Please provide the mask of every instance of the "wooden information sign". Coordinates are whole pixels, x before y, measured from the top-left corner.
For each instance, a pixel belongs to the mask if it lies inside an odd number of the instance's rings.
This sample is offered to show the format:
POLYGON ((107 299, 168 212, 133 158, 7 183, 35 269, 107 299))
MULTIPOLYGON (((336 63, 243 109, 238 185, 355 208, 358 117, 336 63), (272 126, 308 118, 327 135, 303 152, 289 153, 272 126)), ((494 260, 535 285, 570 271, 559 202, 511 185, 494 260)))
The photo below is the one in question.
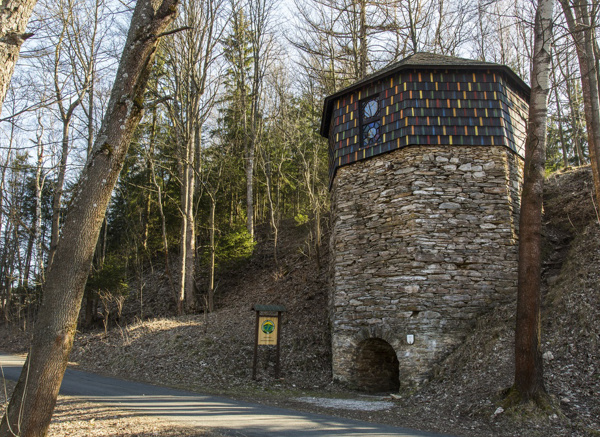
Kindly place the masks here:
POLYGON ((278 323, 279 316, 259 316, 258 329, 258 345, 278 345, 278 323))
POLYGON ((254 305, 252 309, 256 312, 255 341, 252 378, 256 380, 258 353, 258 346, 276 346, 276 354, 275 377, 278 378, 280 373, 280 344, 281 328, 282 312, 286 311, 285 307, 281 305, 254 305))

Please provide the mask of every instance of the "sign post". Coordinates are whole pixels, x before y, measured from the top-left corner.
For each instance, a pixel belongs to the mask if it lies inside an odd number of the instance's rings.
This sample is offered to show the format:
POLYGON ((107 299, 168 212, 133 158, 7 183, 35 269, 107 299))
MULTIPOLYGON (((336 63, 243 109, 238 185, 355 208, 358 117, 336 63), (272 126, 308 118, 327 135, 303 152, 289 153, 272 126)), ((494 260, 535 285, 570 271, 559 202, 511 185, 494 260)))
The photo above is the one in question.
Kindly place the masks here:
POLYGON ((258 351, 258 346, 276 346, 276 354, 275 377, 279 379, 280 371, 280 350, 281 328, 282 312, 286 311, 285 307, 281 305, 254 305, 252 309, 256 312, 255 341, 253 363, 252 379, 256 380, 257 373, 258 351))

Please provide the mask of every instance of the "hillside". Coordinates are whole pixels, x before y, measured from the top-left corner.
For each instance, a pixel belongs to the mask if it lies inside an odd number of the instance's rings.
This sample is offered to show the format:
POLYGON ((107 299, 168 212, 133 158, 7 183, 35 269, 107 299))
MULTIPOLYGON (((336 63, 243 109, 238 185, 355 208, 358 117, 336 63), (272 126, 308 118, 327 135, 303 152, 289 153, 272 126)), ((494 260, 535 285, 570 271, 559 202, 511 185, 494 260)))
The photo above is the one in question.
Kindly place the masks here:
MULTIPOLYGON (((107 338, 97 332, 81 333, 71 359, 83 367, 105 372, 130 375, 135 378, 165 383, 182 387, 192 386, 219 392, 223 389, 244 388, 250 384, 253 353, 255 313, 252 309, 253 304, 284 304, 287 310, 283 315, 282 348, 281 363, 287 383, 299 386, 320 387, 329 384, 329 339, 327 325, 327 273, 324 267, 318 273, 315 261, 300 252, 306 230, 291 226, 282 234, 281 261, 277 267, 273 261, 271 244, 267 241, 258 246, 252 259, 218 279, 216 298, 216 309, 214 313, 148 320, 111 329, 107 338)), ((274 349, 259 355, 260 378, 268 381, 273 370, 274 349)), ((163 284, 162 293, 167 294, 166 279, 155 273, 156 278, 147 278, 147 284, 163 284)), ((151 296, 154 290, 147 285, 145 301, 159 300, 158 296, 151 296)), ((124 315, 133 320, 135 314, 124 309, 124 315)))
MULTIPOLYGON (((310 397, 374 400, 331 384, 327 298, 327 246, 323 244, 320 270, 314 258, 306 255, 306 229, 287 222, 283 232, 279 266, 274 263, 266 231, 250 261, 221 277, 217 294, 217 308, 215 313, 139 320, 139 294, 132 292, 119 324, 112 325, 106 336, 99 330, 79 333, 71 359, 74 366, 113 375, 307 409, 324 410, 298 399, 310 397), (251 381, 254 313, 250 308, 255 304, 283 304, 287 307, 282 334, 282 379, 273 379, 273 350, 262 350, 258 382, 251 381)), ((591 170, 586 167, 552 175, 547 180, 545 196, 544 233, 545 238, 543 332, 545 379, 556 407, 542 415, 524 407, 516 411, 499 411, 502 391, 511 385, 513 367, 514 305, 508 305, 479 319, 471 335, 437 367, 430 383, 415 393, 405 394, 381 411, 369 411, 360 402, 355 409, 331 408, 330 413, 464 436, 583 436, 600 434, 600 350, 599 346, 600 320, 600 227, 591 197, 591 170)), ((156 268, 146 273, 143 291, 145 314, 158 307, 168 294, 166 279, 156 268)), ((2 335, 0 349, 24 350, 23 334, 12 329, 11 335, 2 335)))

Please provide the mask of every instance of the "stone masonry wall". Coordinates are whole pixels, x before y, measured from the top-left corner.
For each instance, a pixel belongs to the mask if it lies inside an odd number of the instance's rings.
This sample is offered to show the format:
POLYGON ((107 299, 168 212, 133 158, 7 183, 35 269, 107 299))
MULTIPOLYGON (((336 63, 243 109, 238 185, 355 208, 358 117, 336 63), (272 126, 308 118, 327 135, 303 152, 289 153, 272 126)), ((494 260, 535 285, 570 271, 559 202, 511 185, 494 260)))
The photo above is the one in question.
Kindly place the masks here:
POLYGON ((488 146, 412 146, 338 169, 332 188, 331 277, 331 316, 334 378, 357 388, 356 352, 360 343, 370 338, 382 338, 393 347, 400 362, 400 386, 405 387, 420 383, 431 375, 433 365, 450 352, 472 328, 476 317, 490 310, 498 303, 516 297, 517 270, 519 193, 522 180, 522 160, 507 148, 488 146), (407 345, 406 334, 414 334, 414 345, 407 345))

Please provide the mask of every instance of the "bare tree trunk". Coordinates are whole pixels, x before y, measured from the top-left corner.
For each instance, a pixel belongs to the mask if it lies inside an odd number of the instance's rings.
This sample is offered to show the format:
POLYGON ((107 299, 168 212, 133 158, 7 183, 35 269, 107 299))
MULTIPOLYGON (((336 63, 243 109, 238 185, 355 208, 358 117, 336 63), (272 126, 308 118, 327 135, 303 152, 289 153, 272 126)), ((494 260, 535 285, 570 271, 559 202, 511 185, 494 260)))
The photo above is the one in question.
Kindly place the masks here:
POLYGON ((359 4, 360 10, 359 39, 359 79, 363 79, 367 74, 368 47, 367 42, 367 26, 366 11, 367 5, 365 0, 360 0, 359 4))
POLYGON ((181 267, 178 300, 177 308, 180 315, 184 313, 184 303, 190 308, 194 306, 194 279, 195 271, 194 266, 195 262, 195 248, 194 201, 195 184, 194 161, 195 154, 194 147, 194 135, 185 142, 185 155, 182 161, 182 177, 181 208, 182 222, 181 226, 180 259, 181 267))
POLYGON ((315 243, 315 256, 317 272, 321 271, 321 261, 320 263, 321 256, 320 249, 322 237, 321 236, 321 220, 320 209, 318 205, 317 205, 314 211, 314 221, 315 243))
POLYGON ((34 437, 46 435, 74 339, 77 320, 85 285, 90 268, 101 225, 114 187, 126 156, 127 150, 143 112, 143 98, 159 38, 174 19, 178 4, 177 0, 139 0, 136 5, 104 120, 95 144, 89 164, 84 168, 78 189, 63 227, 62 236, 56 251, 52 267, 48 270, 43 295, 43 299, 35 327, 31 349, 0 426, 0 435, 7 436, 34 437))
POLYGON ((7 288, 3 286, 5 282, 4 280, 7 270, 7 262, 8 244, 6 239, 8 230, 7 229, 10 223, 9 219, 4 222, 5 217, 4 210, 5 191, 7 183, 7 171, 10 166, 10 160, 13 153, 12 149, 14 140, 15 126, 11 123, 11 131, 8 145, 8 149, 6 153, 6 161, 2 163, 0 169, 1 174, 0 179, 0 201, 0 227, 5 230, 5 240, 2 246, 2 254, 0 258, 0 308, 5 315, 6 308, 8 301, 6 293, 7 288))
POLYGON ((50 251, 48 257, 48 267, 51 267, 59 238, 60 228, 60 213, 67 168, 67 162, 69 153, 70 141, 70 128, 74 112, 81 103, 83 98, 89 87, 93 69, 93 58, 90 59, 87 65, 83 65, 83 81, 80 88, 77 92, 74 100, 65 105, 65 98, 63 94, 63 85, 60 80, 61 54, 63 50, 69 50, 63 48, 65 41, 69 41, 69 29, 71 17, 71 10, 68 10, 65 17, 61 17, 61 23, 62 27, 59 35, 58 42, 54 50, 54 63, 53 67, 55 96, 62 125, 61 157, 59 162, 57 180, 54 189, 52 225, 50 247, 50 251))
POLYGON ((209 193, 211 202, 210 205, 209 228, 210 236, 210 272, 209 279, 208 302, 208 311, 213 313, 214 309, 214 298, 215 266, 215 254, 216 250, 215 243, 215 220, 216 200, 215 196, 209 193))
POLYGON ((168 278, 171 290, 176 302, 178 301, 177 292, 170 267, 168 241, 167 237, 166 220, 163 208, 162 193, 162 189, 156 178, 154 163, 155 128, 157 115, 156 112, 156 108, 154 108, 153 114, 151 138, 150 143, 150 147, 148 159, 150 171, 151 180, 157 191, 157 204, 161 220, 161 230, 165 260, 165 272, 168 278))
POLYGON ((182 161, 182 187, 180 199, 181 205, 182 225, 181 223, 180 260, 181 266, 180 275, 179 292, 177 308, 180 315, 184 313, 184 303, 191 309, 194 305, 195 246, 194 204, 195 182, 195 176, 194 161, 195 155, 194 146, 195 142, 193 132, 184 143, 185 150, 183 151, 184 155, 182 161))
POLYGON ((254 193, 253 188, 254 178, 253 180, 254 169, 255 141, 250 140, 247 149, 245 166, 246 178, 246 193, 247 215, 247 230, 251 238, 254 239, 254 217, 255 213, 254 208, 254 193))
POLYGON ((37 263, 36 270, 36 285, 41 285, 44 280, 44 265, 43 254, 42 227, 42 197, 45 178, 42 178, 42 168, 44 156, 44 146, 42 140, 43 128, 40 123, 41 132, 38 132, 37 145, 37 162, 35 180, 35 238, 37 263))
POLYGON ((273 3, 268 0, 251 0, 249 4, 250 32, 252 55, 252 67, 253 73, 251 87, 250 130, 246 156, 247 220, 247 226, 250 236, 254 239, 254 219, 257 215, 254 210, 255 203, 254 194, 254 178, 255 156, 259 141, 262 119, 261 109, 262 100, 261 95, 265 71, 265 67, 268 56, 268 27, 273 3))
POLYGON ((88 105, 86 109, 84 106, 84 112, 86 113, 87 123, 87 151, 86 162, 90 157, 94 142, 94 110, 95 104, 94 100, 95 98, 94 93, 95 77, 96 71, 94 66, 91 73, 90 82, 90 87, 88 95, 88 105))
POLYGON ((594 182, 594 188, 596 199, 600 199, 600 96, 594 51, 595 27, 589 12, 587 0, 576 0, 575 5, 571 7, 569 0, 560 0, 561 5, 567 22, 568 27, 574 41, 579 62, 586 120, 590 161, 594 182))
MULTIPOLYGON (((223 155, 215 157, 217 159, 208 159, 203 169, 204 176, 200 181, 203 185, 209 197, 210 202, 209 223, 210 259, 209 272, 208 293, 206 301, 205 313, 214 311, 215 278, 216 274, 216 243, 215 239, 216 229, 216 221, 215 217, 216 213, 217 197, 222 181, 221 177, 224 165, 223 158, 229 154, 229 150, 222 150, 223 155), (212 169, 216 170, 216 174, 211 178, 212 169)), ((231 202, 233 205, 233 198, 231 202)))
POLYGON ((477 25, 478 31, 476 41, 477 57, 479 60, 486 61, 487 44, 486 37, 488 32, 487 27, 484 22, 484 17, 486 14, 485 8, 486 6, 484 1, 479 0, 477 10, 477 25))
POLYGON ((32 228, 29 233, 27 247, 26 252, 26 256, 23 273, 21 286, 24 288, 23 292, 27 292, 29 285, 29 278, 31 270, 31 264, 33 252, 35 236, 35 229, 32 228))
POLYGON ((166 224, 166 219, 163 208, 162 195, 162 189, 156 178, 154 166, 154 160, 151 155, 150 160, 152 179, 153 183, 157 190, 157 203, 161 220, 161 228, 163 244, 163 248, 165 259, 165 269, 173 295, 177 302, 177 294, 171 270, 170 271, 169 253, 166 224))
MULTIPOLYGON (((255 155, 256 139, 253 131, 255 127, 254 123, 255 119, 256 109, 254 106, 254 95, 251 112, 251 126, 249 130, 248 127, 246 101, 245 91, 242 96, 242 108, 244 129, 245 155, 246 189, 247 223, 247 230, 252 240, 254 240, 254 221, 255 215, 254 204, 254 169, 254 159, 255 155)), ((254 68, 256 69, 259 63, 257 57, 254 57, 254 68)), ((256 82, 256 79, 253 83, 253 93, 256 82)), ((242 86, 245 86, 245 82, 242 80, 242 86)))
MULTIPOLYGON (((149 231, 150 225, 151 203, 151 193, 149 189, 145 194, 144 203, 144 207, 141 218, 142 222, 142 231, 141 246, 145 252, 148 248, 149 231)), ((150 166, 149 161, 146 165, 147 169, 147 183, 149 186, 152 181, 152 178, 150 172, 150 166)))
POLYGON ((560 97, 558 93, 558 85, 556 75, 556 67, 554 63, 554 58, 551 58, 551 63, 552 75, 554 87, 553 86, 554 96, 556 101, 558 121, 559 133, 559 137, 561 144, 561 148, 563 159, 563 165, 566 169, 569 165, 567 149, 565 137, 564 138, 563 121, 562 106, 560 101, 560 97))
POLYGON ((18 286, 22 285, 22 280, 23 264, 21 255, 20 244, 20 237, 21 231, 20 220, 17 218, 19 214, 17 211, 21 209, 14 207, 13 214, 15 221, 13 240, 13 250, 12 248, 13 259, 16 259, 16 265, 14 260, 12 268, 14 272, 16 266, 16 276, 10 275, 14 278, 12 279, 17 281, 18 286))
POLYGON ((2 0, 0 8, 0 113, 4 100, 14 69, 19 53, 22 44, 31 34, 24 33, 29 19, 37 0, 2 0))
POLYGON ((188 217, 186 203, 188 196, 187 190, 190 188, 187 182, 187 164, 182 162, 181 176, 182 184, 182 189, 180 197, 181 205, 181 213, 182 219, 180 231, 180 251, 179 256, 180 260, 179 285, 177 308, 178 315, 182 315, 184 311, 186 275, 186 258, 187 260, 186 252, 187 248, 186 239, 187 235, 188 217))
MULTIPOLYGON (((597 38, 593 37, 593 47, 595 64, 596 80, 597 85, 598 83, 599 89, 599 93, 600 91, 600 47, 598 43, 597 38)), ((595 22, 594 18, 597 18, 597 12, 594 13, 594 9, 591 15, 592 22, 593 20, 594 24, 595 22)), ((596 27, 595 24, 592 26, 596 27)))
POLYGON ((413 6, 410 0, 409 0, 407 5, 409 20, 409 28, 410 38, 412 46, 412 54, 418 53, 418 41, 416 29, 415 19, 413 15, 413 6))
POLYGON ((9 314, 11 291, 11 286, 12 282, 10 278, 11 276, 11 261, 9 257, 11 251, 10 236, 12 234, 13 224, 9 217, 8 221, 5 227, 4 241, 3 245, 2 256, 0 260, 0 285, 3 292, 2 298, 4 315, 6 321, 10 320, 9 314))
POLYGON ((220 19, 221 9, 225 3, 220 0, 189 0, 184 3, 181 16, 176 25, 189 28, 185 34, 180 34, 169 44, 165 44, 165 51, 167 58, 168 73, 179 104, 175 105, 167 104, 171 118, 174 124, 178 145, 181 182, 180 211, 182 216, 180 262, 181 267, 178 297, 178 313, 183 314, 185 304, 190 310, 196 307, 196 292, 195 273, 196 259, 195 234, 196 228, 195 223, 196 175, 201 166, 201 142, 202 127, 216 101, 216 79, 211 73, 216 54, 215 49, 220 40, 224 28, 220 19))
POLYGON ((187 183, 186 193, 185 208, 184 212, 187 224, 184 243, 186 247, 185 252, 185 274, 184 283, 185 299, 187 308, 192 309, 195 307, 195 221, 194 209, 195 179, 195 140, 194 137, 188 147, 186 185, 187 183))
POLYGON ((556 56, 556 64, 560 72, 565 85, 565 89, 570 112, 569 116, 572 129, 572 137, 574 145, 573 147, 577 166, 583 165, 585 161, 580 142, 580 121, 581 117, 577 107, 578 101, 577 95, 577 90, 573 90, 574 76, 570 70, 570 66, 568 58, 564 64, 561 61, 560 57, 556 56))
POLYGON ((54 193, 52 205, 52 220, 51 233, 50 250, 48 258, 48 267, 51 266, 58 243, 60 230, 60 216, 61 204, 66 173, 67 162, 69 150, 69 143, 68 136, 70 121, 70 116, 68 120, 63 120, 63 132, 62 145, 61 160, 58 169, 58 175, 54 189, 54 193))
POLYGON ((311 189, 314 214, 315 226, 315 250, 317 270, 320 271, 321 267, 320 258, 321 256, 320 251, 322 230, 321 229, 321 205, 319 197, 319 193, 316 184, 318 180, 318 150, 316 144, 313 151, 313 168, 312 187, 311 189))
POLYGON ((266 153, 262 153, 262 167, 266 182, 266 197, 269 207, 269 212, 270 224, 273 234, 274 243, 273 252, 274 261, 275 265, 278 265, 278 231, 275 204, 273 200, 272 189, 272 178, 271 163, 266 153))
POLYGON ((234 207, 235 209, 234 200, 234 195, 233 190, 230 195, 230 201, 229 203, 230 207, 229 220, 229 224, 230 228, 233 224, 234 220, 234 207))
POLYGON ((433 44, 434 48, 434 52, 438 53, 437 52, 438 47, 441 54, 445 54, 442 42, 442 25, 444 21, 444 14, 445 10, 444 5, 444 0, 438 0, 438 15, 439 17, 434 36, 433 44))
MULTIPOLYGON (((4 210, 4 195, 0 195, 0 225, 4 230, 4 242, 2 245, 2 253, 0 257, 0 308, 4 314, 7 302, 5 291, 6 293, 6 287, 3 286, 7 268, 6 260, 7 256, 8 246, 6 239, 7 233, 7 229, 10 223, 9 219, 4 222, 5 217, 4 210)), ((5 193, 7 170, 9 168, 10 160, 12 153, 12 149, 14 134, 14 124, 11 130, 11 132, 9 143, 9 148, 6 155, 6 161, 2 163, 1 169, 0 188, 0 193, 5 193)))
POLYGON ((515 379, 512 393, 516 393, 518 401, 538 400, 546 393, 544 385, 541 349, 541 325, 540 321, 541 297, 541 223, 544 170, 546 155, 546 136, 547 102, 549 91, 550 56, 552 33, 552 17, 554 0, 538 0, 535 24, 535 39, 528 127, 527 131, 524 179, 520 218, 518 289, 515 340, 515 379))
POLYGON ((44 152, 44 146, 42 140, 44 130, 40 120, 38 118, 39 128, 36 134, 37 159, 34 183, 34 192, 35 204, 34 215, 31 222, 30 237, 27 253, 26 269, 24 275, 24 280, 25 292, 28 289, 31 263, 35 247, 36 256, 40 255, 38 248, 41 243, 41 213, 42 191, 43 182, 42 179, 42 171, 44 152))
POLYGON ((570 108, 570 115, 573 132, 573 137, 575 153, 577 161, 577 165, 580 166, 585 163, 585 159, 581 145, 580 138, 580 121, 579 112, 576 107, 575 97, 572 91, 572 80, 565 75, 567 96, 570 108))

